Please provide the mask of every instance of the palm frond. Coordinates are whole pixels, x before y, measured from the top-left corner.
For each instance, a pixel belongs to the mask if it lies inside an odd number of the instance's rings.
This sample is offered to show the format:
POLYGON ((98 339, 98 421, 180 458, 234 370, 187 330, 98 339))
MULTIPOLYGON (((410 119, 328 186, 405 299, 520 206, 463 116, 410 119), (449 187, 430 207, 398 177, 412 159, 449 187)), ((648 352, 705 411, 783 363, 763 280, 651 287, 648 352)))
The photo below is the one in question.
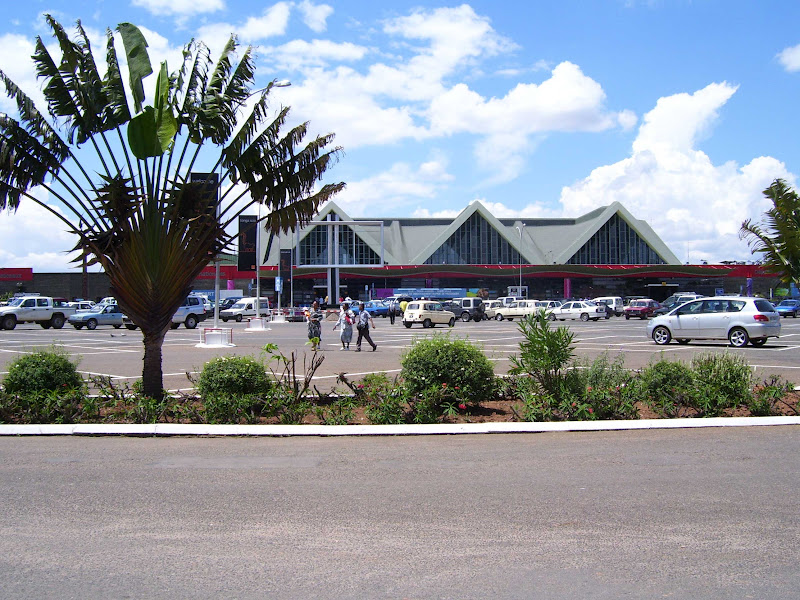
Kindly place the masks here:
POLYGON ((119 65, 112 31, 107 28, 106 62, 107 68, 103 83, 103 90, 108 103, 105 109, 105 121, 116 126, 120 126, 129 121, 131 117, 123 82, 121 70, 119 65))

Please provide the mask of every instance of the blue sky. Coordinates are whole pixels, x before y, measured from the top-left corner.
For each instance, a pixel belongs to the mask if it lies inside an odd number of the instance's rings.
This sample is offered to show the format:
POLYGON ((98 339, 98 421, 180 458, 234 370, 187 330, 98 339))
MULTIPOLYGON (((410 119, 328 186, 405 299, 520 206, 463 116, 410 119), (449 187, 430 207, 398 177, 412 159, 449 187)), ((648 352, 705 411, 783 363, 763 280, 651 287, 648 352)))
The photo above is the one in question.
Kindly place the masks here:
MULTIPOLYGON (((233 31, 242 43, 258 46, 258 81, 289 80, 293 85, 275 91, 275 103, 291 106, 293 120, 310 120, 314 133, 334 132, 345 153, 328 178, 349 185, 335 200, 352 216, 453 216, 478 199, 499 217, 577 216, 617 199, 637 217, 648 221, 682 262, 752 259, 737 230, 745 218, 759 218, 769 205, 760 192, 779 176, 795 184, 799 165, 797 100, 800 96, 800 36, 792 26, 800 15, 800 3, 699 0, 613 0, 544 2, 478 1, 463 4, 341 1, 254 2, 243 0, 32 0, 4 4, 5 18, 0 28, 0 67, 35 98, 39 87, 29 60, 35 35, 49 36, 41 15, 49 12, 69 28, 80 18, 99 48, 106 28, 128 20, 144 29, 153 63, 166 59, 171 70, 178 68, 181 47, 191 38, 205 41, 215 56, 233 31)), ((45 212, 25 203, 15 215, 0 214, 0 267, 32 267, 38 271, 66 271, 73 240, 45 212)), ((3 97, 0 110, 14 112, 3 97)))

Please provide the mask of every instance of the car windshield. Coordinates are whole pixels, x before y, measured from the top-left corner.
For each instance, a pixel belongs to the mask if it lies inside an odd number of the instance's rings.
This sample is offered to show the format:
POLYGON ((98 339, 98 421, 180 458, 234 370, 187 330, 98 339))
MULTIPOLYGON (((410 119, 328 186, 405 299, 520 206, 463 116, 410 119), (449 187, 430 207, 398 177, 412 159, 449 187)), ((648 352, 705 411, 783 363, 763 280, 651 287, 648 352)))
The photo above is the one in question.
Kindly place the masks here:
POLYGON ((794 300, 784 300, 777 306, 782 306, 793 307, 798 305, 798 301, 794 300))
POLYGON ((243 309, 247 308, 248 302, 243 300, 235 303, 231 308, 236 309, 243 309))
POLYGON ((13 298, 13 299, 9 301, 9 306, 20 306, 23 300, 23 298, 13 298))

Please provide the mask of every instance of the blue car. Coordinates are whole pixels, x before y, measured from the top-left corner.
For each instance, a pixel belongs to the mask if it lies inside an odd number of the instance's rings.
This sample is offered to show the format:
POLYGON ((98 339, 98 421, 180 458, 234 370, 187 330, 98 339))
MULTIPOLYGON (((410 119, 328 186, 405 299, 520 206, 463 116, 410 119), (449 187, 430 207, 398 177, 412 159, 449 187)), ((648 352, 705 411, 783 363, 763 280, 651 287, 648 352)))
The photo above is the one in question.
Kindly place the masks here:
POLYGON ((389 310, 389 306, 381 301, 369 301, 365 303, 365 310, 370 313, 374 317, 380 316, 383 317, 387 317, 389 310))
POLYGON ((797 315, 800 310, 800 300, 794 300, 788 299, 780 302, 779 304, 775 306, 776 310, 781 317, 786 317, 790 316, 797 319, 797 315))

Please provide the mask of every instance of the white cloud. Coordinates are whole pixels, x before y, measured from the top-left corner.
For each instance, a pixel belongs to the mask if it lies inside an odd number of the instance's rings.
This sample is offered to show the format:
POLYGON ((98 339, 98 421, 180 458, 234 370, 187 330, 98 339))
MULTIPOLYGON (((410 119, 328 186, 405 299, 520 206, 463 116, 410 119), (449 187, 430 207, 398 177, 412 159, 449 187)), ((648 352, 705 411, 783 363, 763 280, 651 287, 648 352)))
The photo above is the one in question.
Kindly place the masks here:
POLYGON ((286 2, 278 2, 263 11, 260 16, 247 18, 245 22, 239 24, 219 23, 209 24, 200 28, 198 32, 198 39, 202 40, 211 48, 216 48, 218 44, 224 44, 232 34, 236 34, 243 43, 250 43, 285 34, 288 24, 292 5, 286 2))
POLYGON ((393 211, 398 206, 408 205, 422 198, 433 198, 453 177, 447 171, 447 162, 438 156, 414 168, 406 163, 396 163, 388 170, 363 180, 348 182, 347 187, 335 197, 335 202, 339 205, 351 216, 381 216, 384 206, 393 211))
MULTIPOLYGON (((34 51, 34 44, 31 38, 15 34, 0 35, 0 47, 4 48, 0 56, 0 69, 31 98, 41 111, 45 111, 45 102, 38 83, 33 63, 30 58, 34 51)), ((16 102, 6 96, 4 86, 0 95, 0 111, 11 114, 16 114, 16 102)))
POLYGON ((152 14, 162 16, 160 15, 183 17, 188 17, 198 14, 214 12, 222 9, 226 6, 223 0, 132 0, 133 5, 143 8, 152 14))
POLYGON ((303 40, 294 40, 281 46, 267 49, 262 53, 268 55, 278 68, 289 71, 294 71, 324 66, 331 62, 344 62, 357 61, 363 58, 369 50, 365 47, 356 45, 349 42, 337 43, 326 40, 314 40, 310 42, 303 40))
POLYGON ((3 241, 0 251, 0 264, 9 267, 29 267, 38 272, 58 272, 77 269, 70 261, 75 256, 66 254, 72 249, 77 241, 76 237, 68 232, 65 224, 47 210, 29 200, 23 198, 16 212, 0 211, 0 237, 3 241))
POLYGON ((788 47, 781 51, 777 56, 779 61, 786 71, 791 72, 800 71, 800 45, 792 47, 788 47))
POLYGON ((759 217, 770 205, 760 193, 777 177, 794 179, 783 163, 772 157, 758 157, 741 167, 732 162, 715 166, 706 154, 695 148, 696 142, 708 132, 719 111, 737 89, 733 86, 720 82, 691 94, 680 94, 660 99, 653 110, 646 114, 629 157, 616 163, 594 169, 588 177, 562 190, 561 199, 565 216, 576 216, 618 200, 637 218, 647 221, 677 256, 685 261, 687 246, 691 262, 752 258, 746 244, 738 239, 739 226, 747 217, 759 217))
MULTIPOLYGON (((520 209, 513 208, 509 207, 502 203, 488 201, 484 198, 477 198, 470 203, 479 202, 496 218, 551 218, 560 216, 560 213, 548 207, 538 204, 529 204, 520 209)), ((417 218, 454 218, 464 210, 447 210, 431 211, 426 208, 418 208, 413 211, 411 216, 417 218)))
POLYGON ((330 6, 326 4, 314 4, 308 0, 303 0, 298 6, 303 18, 304 23, 313 31, 318 33, 326 30, 328 17, 333 13, 334 9, 330 6))

